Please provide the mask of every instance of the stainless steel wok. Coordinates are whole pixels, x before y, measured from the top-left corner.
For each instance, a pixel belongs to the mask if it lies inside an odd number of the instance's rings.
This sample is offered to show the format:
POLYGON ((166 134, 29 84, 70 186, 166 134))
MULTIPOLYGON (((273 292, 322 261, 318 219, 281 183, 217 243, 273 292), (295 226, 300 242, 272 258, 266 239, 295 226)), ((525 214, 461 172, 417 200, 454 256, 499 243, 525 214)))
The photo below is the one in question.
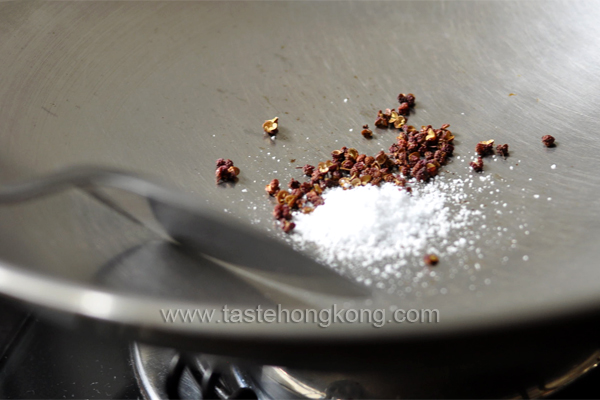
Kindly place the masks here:
MULTIPOLYGON (((270 218, 271 205, 263 189, 268 180, 301 176, 296 166, 325 160, 331 151, 346 144, 372 154, 394 142, 394 133, 377 131, 375 140, 367 141, 357 133, 363 124, 372 123, 378 109, 393 106, 398 92, 415 92, 418 106, 409 119, 413 125, 450 123, 457 138, 457 155, 470 156, 477 141, 493 138, 512 147, 508 160, 488 163, 486 173, 504 184, 499 199, 522 211, 528 232, 514 228, 518 247, 487 246, 478 268, 461 268, 443 259, 436 271, 438 279, 401 294, 373 289, 370 298, 351 303, 359 307, 438 308, 442 320, 437 324, 389 324, 378 330, 367 324, 334 325, 326 330, 310 324, 165 324, 159 309, 217 307, 231 300, 244 305, 267 301, 307 306, 343 300, 293 296, 250 280, 247 296, 229 296, 223 279, 194 286, 194 263, 168 246, 154 230, 135 224, 76 190, 39 201, 0 208, 0 292, 43 309, 49 316, 68 324, 118 332, 142 341, 286 363, 346 364, 349 358, 447 363, 494 358, 500 364, 522 357, 532 364, 569 346, 575 358, 596 348, 597 331, 589 328, 600 310, 599 281, 600 189, 598 127, 600 121, 599 4, 594 2, 487 2, 5 2, 0 5, 0 182, 6 184, 75 164, 94 164, 140 172, 162 179, 207 207, 255 228, 259 233, 281 239, 270 218), (214 185, 214 162, 219 157, 231 158, 242 172, 236 185, 214 185), (279 115, 281 128, 275 141, 263 136, 262 121, 279 115), (539 140, 545 133, 556 136, 558 147, 546 150, 539 140), (214 289, 211 298, 196 288, 214 289)), ((134 199, 117 195, 141 215, 152 216, 134 199)), ((489 194, 472 192, 474 205, 490 202, 489 194)), ((468 174, 461 163, 452 163, 447 169, 458 176, 468 174)), ((512 227, 511 215, 490 222, 512 227)))

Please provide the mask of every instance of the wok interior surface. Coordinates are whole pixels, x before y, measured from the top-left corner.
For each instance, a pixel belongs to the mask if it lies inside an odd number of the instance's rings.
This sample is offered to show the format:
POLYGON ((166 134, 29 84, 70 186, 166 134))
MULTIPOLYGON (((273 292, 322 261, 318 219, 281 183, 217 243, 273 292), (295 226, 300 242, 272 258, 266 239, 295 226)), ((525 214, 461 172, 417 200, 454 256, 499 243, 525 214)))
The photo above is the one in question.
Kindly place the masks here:
MULTIPOLYGON (((152 301, 138 302, 134 312, 119 311, 120 321, 195 334, 300 338, 391 337, 494 323, 501 324, 596 307, 600 304, 598 256, 600 178, 598 172, 598 133, 600 90, 598 4, 593 2, 487 2, 12 2, 0 4, 0 82, 0 182, 6 183, 76 164, 98 164, 152 174, 198 198, 198 204, 218 210, 271 236, 284 236, 273 226, 270 202, 263 188, 273 177, 285 181, 302 175, 295 167, 328 159, 330 151, 347 146, 372 155, 396 140, 393 131, 375 131, 376 138, 368 142, 357 133, 364 123, 372 124, 378 109, 395 106, 398 92, 414 92, 418 103, 408 123, 416 126, 449 124, 456 137, 456 156, 470 157, 477 141, 491 139, 510 145, 510 158, 487 163, 484 175, 490 175, 501 192, 468 192, 474 206, 486 205, 487 227, 481 229, 482 258, 472 251, 460 264, 455 257, 442 260, 433 279, 417 279, 424 267, 409 264, 393 290, 373 288, 372 297, 355 305, 374 308, 430 308, 440 310, 440 324, 389 324, 378 330, 369 325, 350 324, 322 329, 304 325, 284 326, 252 324, 242 327, 201 325, 164 327, 155 309, 191 299, 178 291, 142 290, 152 301), (214 161, 218 158, 231 158, 242 171, 237 184, 216 186, 214 180, 214 161), (262 121, 279 115, 281 129, 275 141, 263 136, 262 121), (557 137, 557 148, 544 149, 539 138, 547 133, 557 137), (513 214, 496 214, 491 200, 507 203, 513 214), (499 239, 497 227, 507 227, 507 235, 499 239)), ((97 276, 108 276, 101 269, 121 254, 156 239, 153 233, 122 219, 77 191, 42 201, 0 208, 0 257, 22 267, 23 276, 52 276, 75 288, 82 284, 133 297, 139 292, 97 276)), ((467 177, 466 163, 455 161, 447 166, 449 177, 467 177)), ((353 270, 341 267, 340 272, 353 277, 353 270)))

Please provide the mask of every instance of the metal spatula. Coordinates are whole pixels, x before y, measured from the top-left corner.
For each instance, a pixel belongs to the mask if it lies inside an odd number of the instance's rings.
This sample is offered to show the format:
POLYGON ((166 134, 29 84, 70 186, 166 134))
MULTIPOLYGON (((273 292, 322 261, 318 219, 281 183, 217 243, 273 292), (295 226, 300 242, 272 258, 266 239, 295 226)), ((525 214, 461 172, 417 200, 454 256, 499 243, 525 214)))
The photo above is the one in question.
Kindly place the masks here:
POLYGON ((101 188, 115 188, 141 196, 149 201, 155 217, 171 238, 185 248, 227 263, 233 269, 251 277, 253 273, 261 279, 280 281, 284 284, 293 286, 299 289, 322 293, 330 296, 357 297, 369 295, 368 289, 357 284, 285 245, 248 226, 230 220, 221 213, 199 206, 197 199, 193 197, 161 185, 135 174, 117 170, 93 167, 71 167, 52 174, 9 185, 5 185, 0 188, 0 204, 24 202, 62 191, 69 188, 76 187, 83 189, 105 204, 121 214, 142 224, 147 225, 111 199, 99 194, 101 188))

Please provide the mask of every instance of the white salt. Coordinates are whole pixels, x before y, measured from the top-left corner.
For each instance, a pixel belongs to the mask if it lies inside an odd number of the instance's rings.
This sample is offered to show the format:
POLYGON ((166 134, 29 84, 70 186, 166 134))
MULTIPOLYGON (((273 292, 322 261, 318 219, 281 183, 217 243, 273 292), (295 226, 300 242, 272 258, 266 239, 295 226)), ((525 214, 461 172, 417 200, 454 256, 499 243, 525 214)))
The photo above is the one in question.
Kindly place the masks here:
POLYGON ((465 204, 464 181, 435 179, 427 184, 413 185, 412 195, 392 184, 385 184, 380 187, 369 185, 346 190, 339 188, 328 189, 323 195, 325 204, 318 207, 310 214, 297 213, 294 218, 296 224, 295 233, 291 238, 301 248, 312 246, 321 260, 328 264, 346 262, 363 267, 387 264, 390 272, 399 268, 406 258, 417 257, 419 261, 426 254, 432 252, 440 257, 457 252, 467 247, 467 241, 463 236, 465 228, 472 227, 482 213, 478 210, 472 210, 465 204))

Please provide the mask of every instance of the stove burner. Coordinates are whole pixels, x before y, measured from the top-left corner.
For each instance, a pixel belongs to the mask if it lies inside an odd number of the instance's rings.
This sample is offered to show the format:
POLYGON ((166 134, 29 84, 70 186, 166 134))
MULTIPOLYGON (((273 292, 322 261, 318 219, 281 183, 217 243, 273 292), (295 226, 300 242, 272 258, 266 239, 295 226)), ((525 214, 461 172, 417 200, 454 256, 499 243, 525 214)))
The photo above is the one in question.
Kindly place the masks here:
POLYGON ((224 360, 211 357, 200 357, 187 353, 179 353, 173 349, 159 348, 138 344, 134 344, 131 349, 134 362, 136 377, 146 399, 156 400, 168 398, 175 399, 260 399, 266 398, 243 369, 224 360))
POLYGON ((595 352, 560 376, 544 383, 518 388, 509 385, 498 385, 498 382, 512 382, 503 377, 473 384, 473 376, 467 379, 456 374, 474 373, 466 369, 452 372, 431 368, 429 377, 421 371, 419 376, 403 377, 392 371, 370 371, 362 373, 339 373, 307 371, 300 371, 274 366, 260 366, 226 358, 178 352, 172 349, 154 347, 137 343, 131 349, 138 382, 146 399, 155 400, 167 398, 176 399, 256 399, 260 400, 281 399, 339 399, 386 398, 479 397, 485 393, 492 397, 525 398, 538 398, 548 396, 567 385, 596 366, 600 360, 600 351, 595 352))
POLYGON ((183 376, 187 373, 191 376, 203 399, 215 399, 219 398, 234 399, 258 399, 253 389, 247 385, 237 368, 229 365, 229 368, 215 365, 211 366, 209 362, 201 362, 199 358, 187 353, 180 353, 173 358, 172 365, 166 380, 166 390, 169 398, 189 398, 187 395, 181 396, 180 389, 184 380, 189 381, 189 377, 183 376))

